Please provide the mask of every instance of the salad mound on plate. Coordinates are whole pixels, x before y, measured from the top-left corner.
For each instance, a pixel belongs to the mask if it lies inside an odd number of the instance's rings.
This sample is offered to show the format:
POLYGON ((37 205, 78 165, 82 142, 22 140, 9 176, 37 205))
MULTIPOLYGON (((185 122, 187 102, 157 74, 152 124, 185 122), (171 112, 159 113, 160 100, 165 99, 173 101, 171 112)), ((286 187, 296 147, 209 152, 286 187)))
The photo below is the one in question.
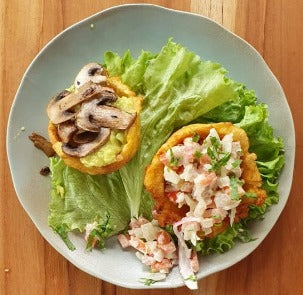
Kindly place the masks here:
MULTIPOLYGON (((229 202, 228 198, 218 196, 218 207, 207 208, 209 200, 204 201, 211 227, 205 227, 207 238, 198 231, 192 236, 186 233, 186 245, 192 249, 190 259, 195 263, 195 252, 198 256, 214 253, 222 253, 232 248, 236 239, 247 243, 252 239, 249 233, 249 221, 262 218, 268 207, 278 202, 278 178, 284 163, 283 141, 274 136, 273 129, 268 121, 267 105, 258 102, 255 93, 239 83, 229 78, 225 69, 219 64, 209 61, 204 61, 197 55, 181 45, 170 40, 156 55, 144 50, 135 60, 128 51, 122 56, 112 52, 105 52, 103 66, 107 71, 109 81, 113 77, 120 77, 121 81, 139 95, 143 97, 142 110, 140 114, 141 126, 141 137, 137 152, 127 164, 112 173, 104 175, 90 175, 69 167, 61 158, 53 157, 50 165, 52 181, 49 222, 54 231, 59 234, 70 249, 74 249, 72 232, 86 232, 88 250, 95 246, 103 249, 105 239, 116 234, 125 234, 124 247, 132 238, 131 247, 139 247, 135 240, 139 239, 157 253, 146 252, 139 256, 141 261, 145 261, 149 267, 156 262, 147 255, 154 254, 158 260, 168 259, 167 264, 174 264, 174 253, 164 253, 157 241, 157 232, 167 231, 177 247, 177 241, 184 226, 179 224, 174 229, 171 225, 183 219, 190 207, 186 202, 191 191, 176 195, 168 191, 166 193, 173 201, 165 197, 160 199, 174 207, 170 216, 158 210, 159 221, 152 221, 153 217, 154 200, 144 186, 145 169, 150 165, 155 154, 175 131, 190 124, 212 124, 219 136, 216 146, 222 142, 224 136, 230 133, 235 135, 234 141, 244 142, 242 149, 253 164, 252 175, 245 175, 244 166, 246 162, 242 156, 232 157, 243 171, 241 175, 237 174, 218 175, 213 171, 207 171, 214 179, 229 183, 226 189, 236 198, 225 208, 219 206, 219 200, 229 202), (142 223, 143 229, 128 225, 134 218, 138 220, 142 216, 150 225, 142 223), (256 177, 252 190, 246 182, 242 185, 242 179, 250 179, 256 177), (222 133, 214 126, 220 126, 229 132, 222 133), (218 209, 214 219, 212 209, 218 209), (148 227, 154 234, 145 233, 148 227), (232 130, 243 130, 235 134, 232 130), (246 134, 243 138, 236 134, 246 134), (216 228, 221 230, 214 235, 216 228), (249 146, 245 144, 248 136, 249 146)), ((185 170, 179 175, 166 170, 167 190, 174 188, 176 180, 185 170)), ((210 154, 210 166, 213 161, 223 163, 229 156, 223 160, 210 154)), ((154 182, 163 181, 163 172, 155 176, 154 182)), ((207 138, 211 128, 203 133, 196 132, 202 138, 207 138)), ((189 255, 182 257, 179 252, 179 263, 187 259, 189 255)), ((176 144, 187 144, 178 141, 171 147, 175 159, 174 150, 176 144)), ((170 153, 161 159, 167 163, 170 153)), ((223 157, 217 150, 210 147, 219 157, 223 157)), ((193 138, 193 133, 188 133, 186 137, 193 138)), ((194 284, 195 277, 190 275, 191 280, 194 284)), ((217 191, 223 193, 224 186, 217 191)), ((203 147, 203 142, 198 142, 199 146, 203 147)), ((200 157, 202 150, 195 156, 200 157)), ((186 249, 182 241, 180 246, 186 249)), ((175 172, 170 165, 166 166, 175 172)), ((195 179, 189 182, 195 184, 195 179)))
POLYGON ((138 147, 140 135, 140 116, 142 98, 137 96, 125 85, 121 81, 119 77, 107 77, 106 70, 96 63, 91 63, 84 66, 78 74, 72 87, 63 91, 52 98, 47 107, 47 112, 50 119, 48 130, 50 139, 54 150, 67 165, 76 169, 84 173, 93 174, 107 174, 118 169, 130 160, 136 152, 138 147))
POLYGON ((130 229, 126 234, 119 234, 118 239, 122 247, 125 248, 131 246, 137 250, 136 255, 142 263, 150 267, 152 273, 159 272, 163 274, 169 273, 172 267, 178 263, 177 257, 178 258, 175 244, 170 234, 160 227, 156 220, 149 221, 142 217, 137 218, 139 219, 132 218, 132 219, 129 225, 130 229))

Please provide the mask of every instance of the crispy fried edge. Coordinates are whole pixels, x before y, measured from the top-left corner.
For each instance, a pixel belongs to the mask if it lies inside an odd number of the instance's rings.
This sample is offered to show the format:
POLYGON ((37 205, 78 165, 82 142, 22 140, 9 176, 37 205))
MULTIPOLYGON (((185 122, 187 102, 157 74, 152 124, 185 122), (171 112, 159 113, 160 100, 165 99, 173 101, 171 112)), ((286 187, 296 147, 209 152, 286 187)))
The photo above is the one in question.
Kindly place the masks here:
MULTIPOLYGON (((228 133, 232 133, 234 141, 240 141, 243 152, 241 167, 243 170, 242 177, 245 181, 244 189, 247 191, 256 193, 258 199, 248 198, 242 198, 241 206, 239 212, 236 213, 235 222, 238 222, 241 218, 245 218, 248 214, 248 206, 252 204, 262 205, 266 197, 266 192, 260 188, 262 184, 262 180, 255 162, 256 158, 256 154, 248 152, 249 146, 249 140, 244 130, 228 122, 223 123, 207 124, 194 124, 186 126, 173 133, 169 139, 161 147, 153 158, 151 163, 146 169, 144 184, 147 191, 151 193, 156 202, 156 211, 160 212, 153 215, 159 222, 161 226, 174 223, 182 218, 185 214, 184 206, 179 208, 165 196, 164 189, 164 179, 163 172, 164 166, 160 160, 160 156, 172 147, 182 142, 187 137, 191 137, 196 133, 203 139, 208 135, 211 128, 215 128, 221 138, 228 133)), ((223 231, 228 226, 228 222, 223 222, 222 227, 216 227, 215 232, 209 235, 209 237, 217 234, 223 231)))
POLYGON ((134 92, 130 90, 128 86, 124 85, 119 77, 109 77, 107 80, 108 86, 113 88, 119 96, 125 96, 133 100, 135 109, 137 113, 136 119, 134 123, 126 133, 126 143, 123 147, 121 153, 117 155, 116 162, 100 167, 87 167, 82 164, 79 158, 70 156, 66 154, 62 151, 62 144, 58 135, 56 125, 50 122, 48 126, 48 132, 50 140, 52 144, 53 148, 59 156, 67 165, 80 171, 86 173, 93 175, 102 174, 107 174, 117 170, 127 163, 135 154, 138 148, 140 140, 140 114, 143 100, 141 96, 136 96, 134 92))

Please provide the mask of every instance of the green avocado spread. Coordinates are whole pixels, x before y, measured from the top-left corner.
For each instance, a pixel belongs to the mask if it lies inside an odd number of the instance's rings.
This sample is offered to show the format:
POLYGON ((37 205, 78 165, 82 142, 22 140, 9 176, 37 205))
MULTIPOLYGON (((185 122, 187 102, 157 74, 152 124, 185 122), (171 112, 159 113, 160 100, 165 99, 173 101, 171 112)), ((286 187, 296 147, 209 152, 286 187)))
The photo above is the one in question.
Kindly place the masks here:
MULTIPOLYGON (((100 167, 111 164, 116 161, 116 156, 121 152, 123 147, 126 142, 126 131, 111 130, 110 138, 100 149, 95 152, 84 157, 80 158, 82 164, 87 167, 100 167)), ((126 112, 133 113, 135 112, 135 108, 132 100, 126 97, 119 97, 116 102, 111 105, 116 107, 126 112)))

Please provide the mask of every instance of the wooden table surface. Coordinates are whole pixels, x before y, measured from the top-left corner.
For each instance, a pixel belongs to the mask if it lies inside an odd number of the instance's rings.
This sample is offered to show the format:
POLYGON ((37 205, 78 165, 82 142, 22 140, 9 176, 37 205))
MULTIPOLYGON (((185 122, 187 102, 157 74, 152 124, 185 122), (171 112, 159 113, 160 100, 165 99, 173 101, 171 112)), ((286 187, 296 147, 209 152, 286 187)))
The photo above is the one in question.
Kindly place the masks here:
POLYGON ((297 141, 295 175, 291 195, 284 211, 273 229, 258 249, 245 259, 232 267, 199 281, 199 290, 193 292, 183 288, 172 290, 152 290, 148 291, 124 289, 99 280, 77 269, 53 249, 41 236, 22 208, 16 196, 12 183, 6 158, 5 143, 6 127, 9 110, 22 75, 33 58, 48 41, 65 28, 90 15, 111 6, 128 3, 136 3, 136 1, 96 0, 0 0, 0 112, 0 149, 0 182, 1 186, 0 211, 0 294, 11 295, 70 294, 109 295, 118 294, 163 295, 192 294, 216 295, 227 294, 286 294, 296 295, 303 294, 303 250, 303 216, 300 212, 302 207, 303 143, 302 123, 298 121, 303 118, 303 89, 302 85, 303 69, 303 28, 302 24, 303 0, 241 0, 139 1, 157 4, 176 9, 195 12, 212 18, 251 43, 263 56, 283 86, 292 111, 297 131, 297 141))

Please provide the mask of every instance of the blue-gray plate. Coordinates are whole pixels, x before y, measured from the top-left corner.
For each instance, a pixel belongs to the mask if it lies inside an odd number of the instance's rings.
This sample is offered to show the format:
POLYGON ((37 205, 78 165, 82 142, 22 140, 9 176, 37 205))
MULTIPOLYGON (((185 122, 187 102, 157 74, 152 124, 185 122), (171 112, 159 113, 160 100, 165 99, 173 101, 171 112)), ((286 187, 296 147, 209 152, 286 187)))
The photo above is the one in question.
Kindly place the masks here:
POLYGON ((249 243, 237 243, 233 249, 226 253, 202 258, 200 270, 198 274, 199 279, 224 269, 236 263, 251 253, 264 239, 276 222, 286 203, 291 188, 295 149, 295 136, 292 116, 281 86, 258 52, 246 42, 210 19, 194 14, 167 9, 158 6, 137 4, 113 7, 96 14, 66 29, 47 44, 35 58, 25 73, 18 90, 9 117, 7 137, 7 152, 14 185, 20 202, 44 238, 60 253, 80 269, 103 280, 128 288, 170 288, 184 285, 176 267, 165 280, 148 287, 138 281, 148 272, 131 251, 123 251, 114 238, 110 240, 105 251, 85 252, 85 242, 81 236, 71 234, 71 239, 78 250, 71 252, 58 236, 47 225, 50 179, 42 177, 38 173, 41 167, 48 164, 48 159, 35 149, 27 137, 33 131, 46 136, 48 119, 45 111, 49 98, 60 90, 71 84, 76 74, 84 64, 93 61, 101 62, 105 51, 110 50, 122 54, 128 49, 136 56, 143 49, 157 53, 170 37, 196 53, 203 59, 221 63, 229 72, 229 76, 233 79, 246 84, 248 88, 254 89, 260 100, 268 104, 270 115, 270 123, 274 126, 275 134, 284 138, 286 162, 280 177, 280 202, 272 207, 262 222, 254 222, 251 227, 253 236, 259 238, 249 243), (25 131, 21 131, 21 126, 25 126, 25 131))

